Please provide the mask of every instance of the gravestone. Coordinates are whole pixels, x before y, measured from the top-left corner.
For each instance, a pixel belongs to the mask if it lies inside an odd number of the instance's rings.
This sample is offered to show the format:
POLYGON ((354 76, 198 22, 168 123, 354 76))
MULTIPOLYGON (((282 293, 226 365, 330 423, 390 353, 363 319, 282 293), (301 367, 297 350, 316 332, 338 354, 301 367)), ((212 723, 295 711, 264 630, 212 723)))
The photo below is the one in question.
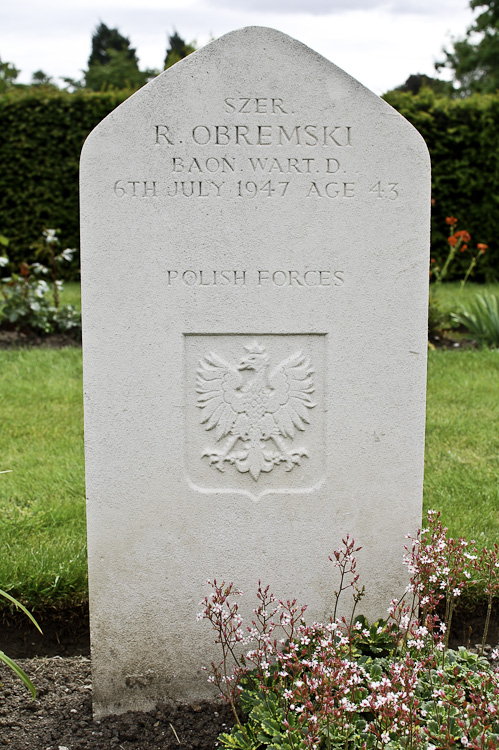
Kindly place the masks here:
POLYGON ((246 592, 250 608, 259 578, 277 595, 308 604, 308 620, 324 620, 331 614, 336 572, 327 558, 348 532, 362 547, 358 564, 367 593, 360 609, 370 618, 383 617, 392 597, 401 594, 406 582, 402 561, 404 535, 420 526, 424 443, 430 185, 428 152, 421 136, 396 111, 337 67, 297 41, 269 28, 247 28, 228 34, 178 63, 124 102, 93 131, 84 146, 81 171, 82 284, 89 575, 95 715, 150 708, 163 699, 195 700, 214 695, 201 669, 216 653, 209 626, 195 622, 208 577, 234 582, 246 592))

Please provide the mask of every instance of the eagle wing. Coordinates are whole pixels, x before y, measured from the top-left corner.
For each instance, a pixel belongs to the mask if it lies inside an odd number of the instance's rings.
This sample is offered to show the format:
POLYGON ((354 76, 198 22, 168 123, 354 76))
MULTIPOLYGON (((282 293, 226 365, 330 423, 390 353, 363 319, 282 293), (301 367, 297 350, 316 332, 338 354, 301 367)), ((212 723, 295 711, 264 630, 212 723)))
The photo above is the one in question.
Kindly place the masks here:
POLYGON ((231 432, 238 414, 245 411, 243 397, 239 390, 242 383, 242 376, 237 369, 215 353, 211 352, 204 357, 200 361, 196 379, 197 405, 203 410, 203 417, 200 423, 205 424, 205 429, 210 430, 214 428, 217 441, 231 432))
POLYGON ((269 383, 271 390, 267 397, 266 411, 272 413, 276 424, 283 437, 294 438, 295 428, 302 431, 309 422, 308 411, 316 405, 311 396, 315 389, 313 378, 313 372, 310 361, 302 352, 298 351, 277 365, 271 372, 269 376, 269 383))

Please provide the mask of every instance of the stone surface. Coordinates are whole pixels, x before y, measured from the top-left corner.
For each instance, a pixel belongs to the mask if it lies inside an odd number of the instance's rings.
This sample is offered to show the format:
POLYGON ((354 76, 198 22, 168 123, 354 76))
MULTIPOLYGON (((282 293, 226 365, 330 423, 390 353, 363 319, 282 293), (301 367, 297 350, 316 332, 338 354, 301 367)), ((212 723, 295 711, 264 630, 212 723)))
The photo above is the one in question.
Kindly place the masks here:
POLYGON ((148 707, 168 697, 190 700, 213 694, 200 667, 210 662, 215 648, 208 624, 195 622, 208 577, 235 581, 247 594, 249 607, 259 578, 277 594, 309 604, 309 620, 329 617, 336 580, 328 557, 348 532, 363 547, 358 562, 367 593, 361 609, 370 617, 383 616, 392 597, 401 593, 405 582, 401 560, 405 534, 420 526, 423 473, 430 187, 428 153, 422 138, 399 114, 341 70, 295 40, 268 28, 248 28, 226 35, 172 67, 126 101, 95 129, 84 146, 81 171, 82 285, 90 604, 96 715, 148 707))

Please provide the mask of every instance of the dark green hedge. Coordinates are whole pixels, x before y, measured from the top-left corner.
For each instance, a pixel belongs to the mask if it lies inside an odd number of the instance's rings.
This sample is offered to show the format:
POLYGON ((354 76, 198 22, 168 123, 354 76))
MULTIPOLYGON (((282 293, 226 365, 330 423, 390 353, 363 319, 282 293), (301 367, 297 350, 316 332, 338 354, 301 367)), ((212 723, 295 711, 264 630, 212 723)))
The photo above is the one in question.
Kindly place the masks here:
POLYGON ((16 263, 28 258, 30 245, 40 239, 44 228, 58 228, 63 247, 79 247, 78 170, 80 152, 86 136, 104 117, 128 96, 131 92, 107 92, 99 93, 79 92, 74 94, 58 91, 31 91, 24 93, 14 91, 0 98, 0 233, 10 239, 8 254, 16 263))
MULTIPOLYGON (((129 96, 130 92, 74 92, 42 91, 15 91, 0 98, 0 232, 10 239, 9 253, 16 262, 29 257, 29 246, 39 238, 44 228, 59 228, 63 247, 78 247, 78 164, 81 147, 87 135, 100 120, 129 96)), ((472 237, 472 245, 482 241, 490 246, 479 267, 483 270, 477 279, 490 281, 499 279, 499 244, 495 237, 499 223, 499 95, 477 95, 465 100, 438 99, 430 90, 423 90, 418 96, 390 91, 384 98, 416 126, 427 142, 432 157, 433 179, 432 255, 441 265, 448 250, 445 216, 455 215, 459 220, 458 229, 467 229, 472 237)), ((461 253, 457 261, 457 276, 461 278, 470 258, 461 253)))
MULTIPOLYGON (((489 244, 489 249, 479 262, 479 272, 474 274, 473 280, 494 281, 499 279, 499 244, 496 237, 499 227, 499 95, 478 95, 462 100, 453 100, 435 97, 434 93, 427 89, 416 96, 392 91, 383 97, 415 126, 424 137, 432 157, 432 257, 441 265, 448 252, 446 216, 458 217, 457 229, 466 229, 471 235, 470 247, 476 248, 477 243, 489 244)), ((462 278, 471 258, 466 252, 456 257, 454 278, 462 278)))

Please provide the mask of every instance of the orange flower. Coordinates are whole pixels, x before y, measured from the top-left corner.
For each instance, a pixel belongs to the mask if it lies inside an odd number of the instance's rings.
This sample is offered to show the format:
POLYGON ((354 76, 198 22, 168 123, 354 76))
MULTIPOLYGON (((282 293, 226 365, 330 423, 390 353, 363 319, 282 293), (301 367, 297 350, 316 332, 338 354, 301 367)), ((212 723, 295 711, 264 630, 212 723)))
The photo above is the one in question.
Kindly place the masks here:
POLYGON ((468 245, 467 244, 463 244, 460 250, 462 252, 463 252, 468 249, 468 245))
POLYGON ((465 230, 462 230, 455 232, 455 236, 462 239, 462 241, 466 243, 470 241, 471 237, 469 233, 465 230))
POLYGON ((457 224, 458 220, 456 217, 450 216, 445 219, 446 223, 451 226, 455 226, 457 224))
POLYGON ((448 243, 453 247, 457 246, 458 238, 455 234, 453 235, 451 235, 448 239, 448 243))
POLYGON ((483 253, 488 249, 488 245, 483 243, 478 243, 477 245, 477 249, 481 252, 479 253, 483 253))

